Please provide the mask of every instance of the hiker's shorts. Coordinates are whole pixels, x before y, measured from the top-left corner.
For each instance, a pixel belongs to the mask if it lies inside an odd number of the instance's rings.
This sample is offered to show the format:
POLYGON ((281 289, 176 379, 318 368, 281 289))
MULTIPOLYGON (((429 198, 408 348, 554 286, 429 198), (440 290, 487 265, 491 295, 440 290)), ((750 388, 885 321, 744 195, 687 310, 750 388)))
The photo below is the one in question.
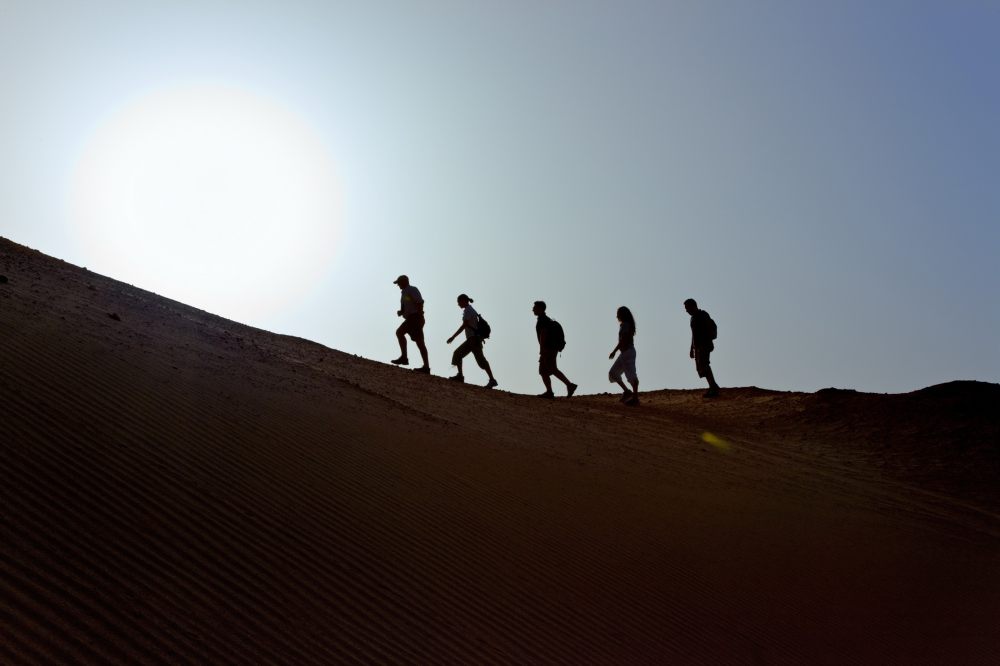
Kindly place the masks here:
POLYGON ((636 372, 635 362, 636 358, 636 351, 634 347, 622 352, 618 355, 609 371, 609 381, 616 384, 624 374, 627 380, 632 383, 638 383, 638 378, 636 372))
POLYGON ((462 359, 471 353, 474 357, 479 367, 485 369, 487 362, 483 352, 483 341, 477 337, 468 338, 453 352, 452 365, 458 366, 462 359))
POLYGON ((400 336, 408 334, 413 341, 418 342, 423 341, 424 337, 423 331, 425 320, 423 314, 418 314, 407 317, 397 330, 397 335, 400 336))
POLYGON ((543 376, 549 376, 558 371, 557 364, 557 359, 558 351, 554 349, 545 349, 543 348, 540 353, 539 364, 539 374, 543 376))
POLYGON ((704 378, 710 370, 710 358, 711 350, 709 349, 695 347, 695 360, 697 373, 700 378, 704 378))

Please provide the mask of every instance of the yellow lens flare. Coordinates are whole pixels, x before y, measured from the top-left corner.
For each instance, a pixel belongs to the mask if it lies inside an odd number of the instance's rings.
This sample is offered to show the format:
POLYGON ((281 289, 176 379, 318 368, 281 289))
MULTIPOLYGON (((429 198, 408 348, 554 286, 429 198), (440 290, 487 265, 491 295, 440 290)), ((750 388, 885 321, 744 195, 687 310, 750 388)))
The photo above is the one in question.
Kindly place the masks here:
POLYGON ((704 431, 701 436, 702 441, 711 445, 720 451, 728 453, 732 450, 732 446, 725 440, 710 432, 704 431))

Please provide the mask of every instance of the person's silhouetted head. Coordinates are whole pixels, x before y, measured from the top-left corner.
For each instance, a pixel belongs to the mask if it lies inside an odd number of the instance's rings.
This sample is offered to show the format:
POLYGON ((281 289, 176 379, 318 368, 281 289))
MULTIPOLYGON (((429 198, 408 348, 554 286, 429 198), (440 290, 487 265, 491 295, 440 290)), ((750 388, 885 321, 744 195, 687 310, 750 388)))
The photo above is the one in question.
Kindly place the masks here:
POLYGON ((684 301, 685 310, 692 315, 698 311, 697 303, 693 298, 689 298, 684 301))
POLYGON ((620 306, 616 313, 618 321, 623 323, 628 324, 634 334, 636 331, 636 326, 634 317, 629 308, 625 306, 620 306))
POLYGON ((458 296, 457 300, 459 307, 464 308, 468 306, 469 304, 475 301, 467 295, 463 293, 458 296))
POLYGON ((400 289, 405 289, 409 284, 409 278, 405 275, 400 275, 393 283, 398 285, 400 289))
POLYGON ((546 311, 546 302, 538 300, 534 302, 532 312, 537 316, 544 314, 546 311))

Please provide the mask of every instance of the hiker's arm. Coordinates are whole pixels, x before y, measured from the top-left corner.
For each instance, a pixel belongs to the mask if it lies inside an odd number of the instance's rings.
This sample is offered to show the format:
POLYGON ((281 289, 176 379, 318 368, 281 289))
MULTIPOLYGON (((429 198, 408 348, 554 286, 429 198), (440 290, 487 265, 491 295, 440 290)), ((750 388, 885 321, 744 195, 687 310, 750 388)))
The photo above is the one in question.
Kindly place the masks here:
POLYGON ((609 360, 610 359, 614 358, 615 354, 620 350, 621 343, 620 339, 618 343, 612 351, 609 356, 609 360))
POLYGON ((454 334, 448 339, 448 343, 450 344, 461 332, 467 328, 467 323, 463 320, 462 324, 454 334))

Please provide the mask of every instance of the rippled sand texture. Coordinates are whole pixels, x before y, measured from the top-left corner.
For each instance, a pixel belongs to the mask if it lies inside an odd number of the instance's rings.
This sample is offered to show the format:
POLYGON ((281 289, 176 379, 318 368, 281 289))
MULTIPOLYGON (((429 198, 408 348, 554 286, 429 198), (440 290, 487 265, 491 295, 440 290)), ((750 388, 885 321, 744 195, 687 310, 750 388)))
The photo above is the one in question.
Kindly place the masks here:
POLYGON ((872 395, 840 390, 801 395, 743 387, 709 403, 692 391, 655 391, 635 410, 606 395, 550 401, 449 383, 225 320, 0 240, 0 385, 0 663, 76 663, 769 664, 993 664, 1000 654, 999 385, 958 382, 903 395, 872 395))

